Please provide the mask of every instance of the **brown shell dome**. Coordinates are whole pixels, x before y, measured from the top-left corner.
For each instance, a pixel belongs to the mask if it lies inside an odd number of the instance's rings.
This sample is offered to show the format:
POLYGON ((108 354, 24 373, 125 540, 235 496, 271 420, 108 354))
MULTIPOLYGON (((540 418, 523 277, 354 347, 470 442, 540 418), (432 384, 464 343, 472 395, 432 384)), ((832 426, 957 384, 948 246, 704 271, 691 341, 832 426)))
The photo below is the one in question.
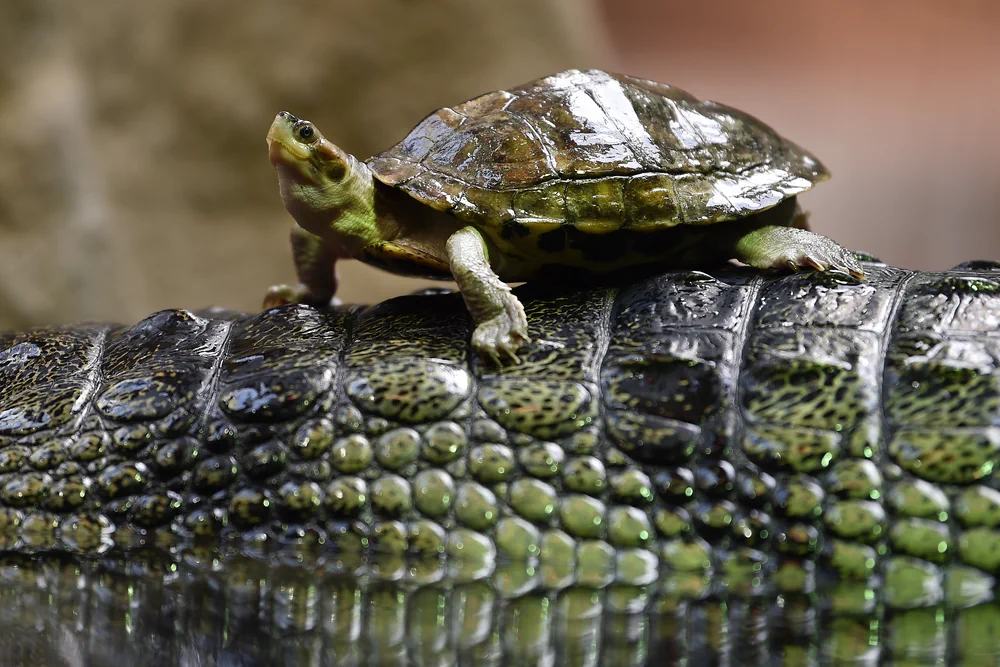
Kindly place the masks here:
POLYGON ((681 224, 708 224, 737 218, 767 209, 829 177, 820 161, 749 114, 711 101, 701 101, 674 86, 596 70, 568 70, 507 91, 491 92, 452 108, 442 108, 424 119, 402 142, 367 161, 377 179, 438 210, 447 211, 478 226, 492 227, 509 221, 546 226, 570 223, 585 231, 603 232, 624 227, 639 230, 681 224))

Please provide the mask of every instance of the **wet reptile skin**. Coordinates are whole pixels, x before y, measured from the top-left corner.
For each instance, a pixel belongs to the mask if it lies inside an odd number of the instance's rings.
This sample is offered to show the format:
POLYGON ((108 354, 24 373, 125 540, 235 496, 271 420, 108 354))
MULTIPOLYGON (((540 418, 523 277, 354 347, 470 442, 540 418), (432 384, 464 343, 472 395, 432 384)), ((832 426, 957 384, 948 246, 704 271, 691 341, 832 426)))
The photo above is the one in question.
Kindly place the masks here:
POLYGON ((585 664, 595 650, 616 664, 710 655, 814 665, 822 657, 921 656, 951 660, 997 651, 1000 616, 991 595, 1000 564, 1000 494, 993 471, 1000 444, 1000 273, 993 263, 970 264, 949 272, 917 273, 868 262, 866 284, 844 283, 832 275, 765 276, 737 269, 669 273, 611 287, 518 289, 533 329, 521 365, 496 371, 468 350, 470 326, 459 294, 414 295, 370 307, 322 311, 295 305, 252 316, 162 311, 131 327, 81 326, 0 335, 0 534, 5 595, 21 596, 45 576, 49 595, 18 622, 85 603, 98 616, 125 604, 136 615, 135 590, 150 586, 162 597, 180 579, 223 591, 203 618, 169 626, 176 653, 189 641, 232 641, 211 619, 240 607, 247 623, 293 629, 314 639, 295 650, 340 651, 350 665, 373 651, 403 664, 445 647, 476 664, 530 664, 554 651, 569 664, 585 664), (313 565, 256 574, 263 560, 284 554, 313 565), (218 562, 228 563, 222 583, 178 575, 192 568, 208 578, 218 562), (152 545, 168 550, 163 558, 146 555, 152 545))

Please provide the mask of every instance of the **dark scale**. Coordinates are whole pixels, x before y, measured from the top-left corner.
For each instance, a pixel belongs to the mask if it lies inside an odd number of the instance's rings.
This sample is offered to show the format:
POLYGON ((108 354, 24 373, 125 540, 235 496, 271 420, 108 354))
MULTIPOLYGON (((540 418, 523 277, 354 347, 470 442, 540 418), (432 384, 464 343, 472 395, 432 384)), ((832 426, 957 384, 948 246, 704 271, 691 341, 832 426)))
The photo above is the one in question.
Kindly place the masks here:
POLYGON ((166 437, 173 437, 186 433, 195 426, 199 416, 195 410, 184 407, 176 410, 160 421, 156 426, 156 433, 161 436, 166 437))
POLYGON ((164 475, 176 474, 188 469, 202 456, 200 449, 200 444, 195 438, 183 438, 175 440, 164 442, 157 445, 153 454, 153 460, 158 468, 163 471, 164 475))
POLYGON ((635 469, 631 469, 614 474, 610 480, 610 489, 613 496, 619 501, 640 506, 644 506, 653 502, 655 498, 652 482, 646 474, 635 469))
POLYGON ((773 537, 772 521, 770 516, 763 511, 754 509, 732 522, 731 527, 731 535, 734 543, 746 545, 758 549, 765 549, 773 537))
POLYGON ((208 447, 215 451, 222 452, 227 451, 236 445, 239 440, 239 431, 231 424, 225 420, 214 420, 205 427, 204 436, 204 440, 208 447))
POLYGON ((278 440, 252 447, 242 458, 243 468, 250 477, 257 478, 265 478, 280 472, 285 468, 287 454, 284 446, 278 440))
POLYGON ((774 534, 772 542, 779 553, 783 555, 809 559, 815 558, 821 548, 821 535, 818 529, 810 524, 791 522, 775 522, 774 527, 774 534))
POLYGON ((236 477, 239 471, 235 458, 228 455, 220 455, 200 461, 194 469, 193 484, 195 489, 204 492, 220 490, 228 486, 236 477))
POLYGON ((227 517, 223 509, 205 507, 196 509, 183 518, 184 529, 194 538, 214 538, 220 535, 227 521, 227 517))
POLYGON ((112 465, 104 469, 97 479, 98 488, 103 495, 111 499, 116 498, 134 493, 145 487, 150 478, 149 472, 144 464, 137 462, 127 462, 119 464, 112 465))
POLYGON ((38 505, 49 494, 53 481, 48 474, 36 472, 29 472, 13 477, 9 477, 0 490, 0 499, 6 505, 12 507, 30 507, 38 505))
POLYGON ((269 517, 273 501, 269 492, 263 489, 251 487, 246 487, 233 494, 228 506, 228 514, 233 524, 242 529, 247 529, 264 523, 269 517))
POLYGON ((52 473, 53 477, 57 479, 63 479, 72 476, 76 476, 81 474, 83 470, 82 466, 78 463, 74 461, 64 461, 58 465, 52 473))
POLYGON ((682 503, 689 499, 693 498, 695 489, 695 476, 691 471, 685 468, 674 468, 653 473, 653 480, 657 491, 666 502, 682 503))
POLYGON ((116 524, 120 523, 124 524, 128 519, 135 503, 135 496, 125 496, 111 499, 104 503, 102 509, 111 520, 116 524))
POLYGON ((49 494, 42 503, 45 508, 57 512, 66 512, 80 507, 88 500, 89 490, 87 484, 80 478, 62 479, 54 483, 49 494))
POLYGON ((738 518, 738 509, 732 502, 722 500, 714 502, 706 501, 690 504, 686 507, 694 520, 696 529, 700 535, 710 540, 716 541, 723 535, 728 533, 732 525, 738 518))
POLYGON ((725 498, 729 496, 736 484, 736 472, 734 466, 727 461, 710 461, 699 466, 694 470, 697 487, 707 495, 725 498))
POLYGON ((738 492, 742 502, 752 507, 762 507, 768 503, 777 484, 776 480, 770 475, 758 470, 749 470, 741 474, 737 482, 738 492))
POLYGON ((25 446, 12 445, 0 449, 0 473, 8 473, 18 470, 24 466, 30 454, 30 449, 25 446))
POLYGON ((179 514, 183 504, 181 496, 177 492, 168 491, 143 495, 137 498, 131 509, 131 520, 136 524, 143 527, 157 527, 168 523, 179 514))
POLYGON ((58 467, 68 456, 70 445, 68 439, 57 439, 48 442, 34 450, 28 459, 28 463, 36 470, 47 470, 58 467))
POLYGON ((134 425, 124 426, 114 431, 112 435, 113 447, 118 451, 125 455, 132 453, 144 448, 151 440, 153 435, 150 431, 148 427, 142 424, 136 424, 134 425))

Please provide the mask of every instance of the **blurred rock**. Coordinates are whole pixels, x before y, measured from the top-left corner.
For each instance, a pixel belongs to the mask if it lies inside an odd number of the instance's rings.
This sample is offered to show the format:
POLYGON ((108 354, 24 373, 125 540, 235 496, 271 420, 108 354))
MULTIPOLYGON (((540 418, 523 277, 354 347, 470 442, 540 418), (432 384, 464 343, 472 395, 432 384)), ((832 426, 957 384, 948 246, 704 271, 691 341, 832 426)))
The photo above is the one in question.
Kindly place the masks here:
MULTIPOLYGON (((0 328, 85 319, 135 320, 155 308, 217 306, 254 310, 268 285, 294 277, 286 233, 291 223, 276 193, 276 180, 266 158, 264 135, 275 112, 284 108, 315 121, 332 140, 362 157, 390 146, 434 108, 570 67, 607 65, 607 54, 591 0, 507 0, 501 3, 460 0, 293 0, 277 3, 255 0, 174 0, 168 3, 140 3, 129 0, 8 0, 0 5, 0 282, 0 328)), ((366 302, 420 287, 418 280, 402 283, 354 265, 342 273, 343 299, 366 302)))

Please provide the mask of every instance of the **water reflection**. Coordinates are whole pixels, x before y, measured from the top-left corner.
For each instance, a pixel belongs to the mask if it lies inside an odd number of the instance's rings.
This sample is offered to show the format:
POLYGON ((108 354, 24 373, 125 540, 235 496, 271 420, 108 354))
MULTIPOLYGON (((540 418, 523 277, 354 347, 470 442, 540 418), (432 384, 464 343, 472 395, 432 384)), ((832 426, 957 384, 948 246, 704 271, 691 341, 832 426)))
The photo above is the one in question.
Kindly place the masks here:
POLYGON ((880 591, 861 584, 820 585, 810 594, 783 594, 776 591, 712 592, 712 582, 700 576, 669 575, 651 586, 551 587, 543 570, 522 565, 478 568, 458 564, 386 558, 378 561, 308 557, 284 562, 207 550, 173 558, 163 553, 145 553, 95 562, 56 557, 6 556, 0 565, 0 665, 64 666, 179 665, 189 666, 374 665, 704 665, 948 664, 995 665, 1000 654, 1000 607, 987 595, 966 596, 958 585, 943 601, 907 609, 890 607, 880 591))

